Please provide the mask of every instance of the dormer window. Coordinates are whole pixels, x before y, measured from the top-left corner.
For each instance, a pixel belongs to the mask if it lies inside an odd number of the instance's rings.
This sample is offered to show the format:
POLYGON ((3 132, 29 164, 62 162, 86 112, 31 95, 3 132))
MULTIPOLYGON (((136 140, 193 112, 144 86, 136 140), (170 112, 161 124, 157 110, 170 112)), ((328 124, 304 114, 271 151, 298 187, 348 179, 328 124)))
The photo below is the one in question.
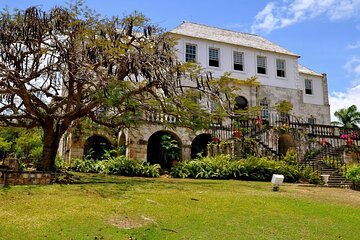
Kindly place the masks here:
POLYGON ((214 48, 210 47, 209 50, 209 66, 215 67, 219 67, 219 60, 220 50, 218 48, 214 48))
POLYGON ((193 44, 186 44, 186 48, 185 59, 186 62, 196 62, 197 48, 197 46, 193 44))
POLYGON ((233 54, 233 69, 239 71, 244 71, 244 54, 241 52, 234 51, 233 54))
POLYGON ((264 56, 257 56, 257 73, 260 74, 267 74, 267 58, 264 56))
POLYGON ((277 77, 280 77, 285 78, 286 76, 285 71, 286 67, 285 64, 285 60, 281 59, 276 59, 276 63, 277 77))

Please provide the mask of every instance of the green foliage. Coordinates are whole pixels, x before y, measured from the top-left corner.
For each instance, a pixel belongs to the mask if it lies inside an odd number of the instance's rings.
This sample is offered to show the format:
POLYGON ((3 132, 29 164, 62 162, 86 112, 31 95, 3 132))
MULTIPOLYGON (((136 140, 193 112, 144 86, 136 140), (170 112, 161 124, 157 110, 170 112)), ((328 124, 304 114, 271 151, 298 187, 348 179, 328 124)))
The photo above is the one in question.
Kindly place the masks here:
POLYGON ((32 163, 35 167, 39 163, 42 156, 42 149, 43 151, 42 142, 42 131, 39 129, 29 129, 9 127, 0 127, 0 150, 1 156, 5 156, 5 154, 10 154, 20 159, 24 166, 28 163, 32 163))
POLYGON ((66 162, 58 155, 57 154, 55 161, 55 168, 58 170, 66 170, 70 167, 68 162, 66 162))
POLYGON ((214 157, 205 157, 197 160, 181 162, 171 169, 171 175, 175 177, 184 178, 197 178, 228 179, 236 179, 262 181, 270 181, 273 174, 283 174, 285 177, 285 181, 290 182, 294 182, 307 180, 311 182, 315 181, 315 175, 308 169, 301 170, 297 165, 291 165, 283 161, 275 161, 269 158, 261 157, 262 158, 251 156, 241 160, 234 160, 228 155, 221 155, 214 157))
POLYGON ((92 159, 87 159, 89 158, 81 159, 77 158, 73 160, 72 161, 70 165, 70 169, 77 172, 86 172, 84 173, 92 172, 96 172, 95 169, 95 167, 96 161, 92 159))
POLYGON ((160 145, 162 149, 166 155, 167 158, 171 158, 168 160, 179 160, 180 158, 180 148, 177 140, 172 137, 172 136, 168 134, 164 134, 161 138, 160 143, 160 145))
POLYGON ((279 113, 284 113, 289 114, 293 108, 293 104, 290 102, 286 100, 285 100, 278 102, 273 108, 279 113))
POLYGON ((7 152, 11 149, 12 143, 7 141, 2 137, 0 137, 0 152, 7 152))
POLYGON ((347 179, 348 179, 354 182, 355 183, 360 183, 360 167, 359 165, 354 167, 350 169, 349 169, 346 175, 347 179))
POLYGON ((151 165, 148 163, 141 163, 135 160, 128 159, 124 156, 118 156, 114 157, 109 157, 105 160, 97 160, 89 159, 85 158, 84 160, 80 159, 74 159, 70 165, 70 169, 77 172, 92 173, 97 173, 114 175, 131 176, 156 177, 160 177, 160 165, 157 164, 151 165))
POLYGON ((15 140, 15 148, 16 156, 20 158, 29 158, 36 161, 40 160, 41 156, 42 148, 42 134, 40 130, 38 129, 33 129, 29 130, 24 130, 19 133, 19 137, 15 140))
POLYGON ((295 165, 298 164, 297 157, 297 153, 295 149, 291 148, 289 149, 288 149, 285 156, 283 156, 282 160, 291 165, 295 165))
POLYGON ((354 128, 358 129, 359 128, 360 118, 360 113, 357 109, 356 105, 352 105, 351 107, 345 108, 340 109, 334 113, 335 117, 337 117, 338 121, 335 121, 331 122, 331 124, 348 128, 354 128))

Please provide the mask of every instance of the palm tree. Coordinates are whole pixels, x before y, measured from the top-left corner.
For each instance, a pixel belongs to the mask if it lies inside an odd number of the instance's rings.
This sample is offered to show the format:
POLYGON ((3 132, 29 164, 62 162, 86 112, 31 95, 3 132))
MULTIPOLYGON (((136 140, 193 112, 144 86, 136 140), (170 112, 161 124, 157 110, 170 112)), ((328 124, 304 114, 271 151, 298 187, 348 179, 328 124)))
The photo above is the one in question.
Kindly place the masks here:
POLYGON ((345 108, 340 109, 333 114, 337 117, 338 121, 334 121, 330 123, 333 125, 349 128, 354 128, 359 129, 360 117, 360 113, 357 109, 356 105, 352 105, 351 107, 345 108))

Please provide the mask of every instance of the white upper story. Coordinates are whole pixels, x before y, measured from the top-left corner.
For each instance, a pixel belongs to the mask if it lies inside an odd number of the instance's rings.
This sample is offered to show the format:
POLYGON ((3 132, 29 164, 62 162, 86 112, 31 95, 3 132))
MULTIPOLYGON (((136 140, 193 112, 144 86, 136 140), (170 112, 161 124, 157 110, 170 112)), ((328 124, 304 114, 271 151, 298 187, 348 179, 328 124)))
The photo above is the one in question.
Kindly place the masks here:
POLYGON ((207 71, 211 71, 214 77, 218 77, 227 72, 231 74, 233 78, 246 79, 255 75, 262 85, 298 90, 303 90, 303 102, 306 103, 320 105, 327 105, 324 95, 324 91, 327 86, 324 82, 324 76, 298 64, 299 56, 273 43, 262 37, 256 35, 226 30, 188 22, 185 22, 169 32, 177 38, 177 49, 178 57, 182 62, 190 61, 194 61, 198 63, 207 71))

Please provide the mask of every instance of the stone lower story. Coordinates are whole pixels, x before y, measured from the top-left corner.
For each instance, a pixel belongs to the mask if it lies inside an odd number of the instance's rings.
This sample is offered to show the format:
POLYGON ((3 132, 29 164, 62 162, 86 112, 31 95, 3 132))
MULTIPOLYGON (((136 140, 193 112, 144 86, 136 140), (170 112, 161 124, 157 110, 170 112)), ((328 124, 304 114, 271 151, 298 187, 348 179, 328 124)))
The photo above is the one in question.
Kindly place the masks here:
POLYGON ((200 151, 206 151, 206 144, 211 141, 211 135, 210 130, 206 131, 193 131, 187 128, 181 127, 175 127, 173 128, 167 127, 160 123, 150 123, 139 126, 135 129, 126 129, 122 130, 115 136, 110 136, 109 132, 95 132, 91 135, 74 136, 74 133, 67 133, 64 137, 62 141, 59 153, 64 160, 69 162, 71 159, 80 158, 84 158, 86 155, 86 149, 89 144, 89 140, 95 136, 99 139, 101 138, 104 142, 108 142, 113 146, 121 146, 126 149, 124 152, 128 158, 140 161, 153 163, 157 162, 156 157, 163 157, 159 146, 160 138, 164 135, 169 135, 176 141, 180 149, 178 161, 187 160, 193 158, 200 151), (202 146, 195 146, 197 142, 202 146))

